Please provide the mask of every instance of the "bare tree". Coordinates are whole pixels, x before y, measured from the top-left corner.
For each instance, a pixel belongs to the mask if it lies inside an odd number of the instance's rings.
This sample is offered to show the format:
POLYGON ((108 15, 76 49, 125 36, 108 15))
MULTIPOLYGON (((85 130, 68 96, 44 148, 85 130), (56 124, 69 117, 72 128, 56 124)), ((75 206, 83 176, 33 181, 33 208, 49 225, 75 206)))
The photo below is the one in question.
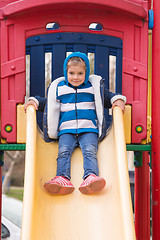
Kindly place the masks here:
POLYGON ((8 170, 5 175, 2 185, 2 193, 5 194, 7 193, 9 183, 12 177, 12 174, 15 164, 19 161, 20 157, 20 152, 18 151, 14 152, 14 154, 10 153, 12 152, 6 151, 7 156, 11 159, 11 162, 8 170))

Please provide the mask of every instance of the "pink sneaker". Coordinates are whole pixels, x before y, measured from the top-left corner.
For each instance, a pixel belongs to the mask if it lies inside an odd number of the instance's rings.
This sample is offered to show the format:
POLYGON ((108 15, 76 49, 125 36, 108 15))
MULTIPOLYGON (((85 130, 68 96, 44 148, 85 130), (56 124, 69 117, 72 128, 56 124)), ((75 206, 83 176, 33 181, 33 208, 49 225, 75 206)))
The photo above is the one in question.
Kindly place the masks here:
POLYGON ((105 186, 106 182, 104 178, 96 176, 97 175, 92 174, 90 175, 84 180, 79 188, 79 191, 84 194, 90 194, 98 192, 102 190, 105 186))
POLYGON ((55 195, 66 195, 72 193, 74 190, 75 189, 71 182, 66 178, 62 176, 57 176, 55 177, 51 180, 45 183, 44 186, 44 187, 48 193, 55 195))

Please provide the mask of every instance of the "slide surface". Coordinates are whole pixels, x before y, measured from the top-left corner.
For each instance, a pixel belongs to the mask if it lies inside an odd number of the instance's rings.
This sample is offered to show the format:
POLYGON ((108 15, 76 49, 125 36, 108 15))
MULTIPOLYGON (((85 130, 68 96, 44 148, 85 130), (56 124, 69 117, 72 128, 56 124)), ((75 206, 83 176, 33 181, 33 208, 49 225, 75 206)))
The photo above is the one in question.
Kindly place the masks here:
POLYGON ((71 181, 75 185, 75 190, 72 194, 63 196, 51 196, 43 188, 44 183, 54 177, 56 172, 56 160, 58 149, 58 143, 45 143, 37 129, 36 120, 36 114, 33 106, 27 107, 27 135, 26 150, 25 183, 21 240, 98 240, 136 240, 135 233, 131 200, 127 161, 126 154, 126 149, 123 124, 123 115, 120 108, 115 107, 113 111, 113 125, 108 135, 99 145, 98 157, 100 173, 106 180, 107 184, 106 188, 102 192, 92 195, 84 195, 79 192, 78 188, 82 182, 83 170, 83 161, 80 149, 76 149, 72 156, 71 181))

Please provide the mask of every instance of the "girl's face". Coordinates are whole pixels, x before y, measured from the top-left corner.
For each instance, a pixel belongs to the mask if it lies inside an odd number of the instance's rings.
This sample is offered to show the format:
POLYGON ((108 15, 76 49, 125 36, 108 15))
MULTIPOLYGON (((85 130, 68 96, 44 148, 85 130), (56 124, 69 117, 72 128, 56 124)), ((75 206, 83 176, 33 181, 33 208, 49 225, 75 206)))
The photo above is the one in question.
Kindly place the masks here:
POLYGON ((73 65, 69 66, 67 72, 68 82, 74 86, 76 87, 82 84, 85 80, 85 70, 84 66, 81 65, 83 64, 76 64, 78 65, 73 65))

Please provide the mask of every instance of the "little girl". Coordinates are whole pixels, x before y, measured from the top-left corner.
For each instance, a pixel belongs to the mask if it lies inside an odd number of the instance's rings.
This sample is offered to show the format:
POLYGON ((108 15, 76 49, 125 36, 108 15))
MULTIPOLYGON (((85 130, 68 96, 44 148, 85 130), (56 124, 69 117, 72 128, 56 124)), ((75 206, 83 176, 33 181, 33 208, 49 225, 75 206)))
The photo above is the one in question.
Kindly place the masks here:
POLYGON ((90 73, 89 60, 86 54, 78 52, 74 52, 67 57, 64 62, 64 76, 53 81, 49 88, 47 100, 38 96, 29 98, 29 100, 25 105, 25 112, 27 107, 27 106, 31 104, 35 106, 36 110, 44 111, 44 136, 47 136, 49 140, 58 139, 59 141, 59 148, 57 162, 57 174, 54 178, 44 184, 44 188, 51 194, 56 195, 69 194, 73 192, 75 188, 70 181, 71 177, 70 174, 71 156, 77 145, 81 148, 83 156, 83 162, 84 172, 83 181, 79 189, 80 192, 84 194, 90 194, 101 191, 105 186, 106 183, 104 177, 98 177, 99 173, 97 157, 98 141, 103 139, 106 133, 106 129, 104 117, 104 108, 110 108, 115 106, 119 106, 124 111, 126 99, 125 96, 112 93, 105 89, 102 91, 103 86, 101 77, 96 75, 89 76, 90 73), (104 91, 104 97, 102 94, 104 91))

